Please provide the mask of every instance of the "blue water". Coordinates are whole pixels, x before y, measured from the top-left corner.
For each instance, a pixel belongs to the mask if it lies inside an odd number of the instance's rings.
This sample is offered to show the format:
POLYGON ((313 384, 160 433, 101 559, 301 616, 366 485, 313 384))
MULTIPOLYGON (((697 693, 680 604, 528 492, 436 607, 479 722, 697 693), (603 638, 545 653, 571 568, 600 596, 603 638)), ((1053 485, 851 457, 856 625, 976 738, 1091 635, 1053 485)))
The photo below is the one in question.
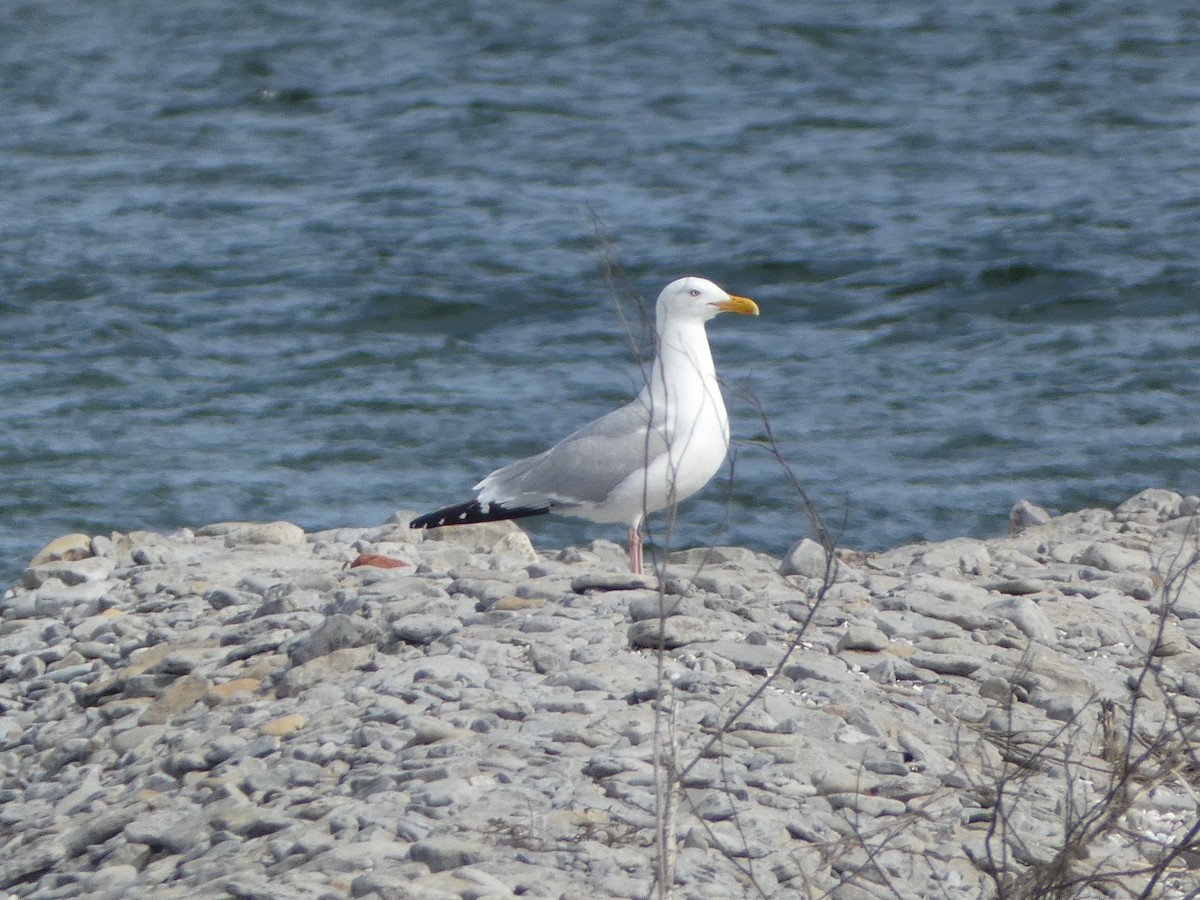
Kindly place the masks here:
MULTIPOLYGON (((1058 510, 1116 502, 1146 485, 1200 492, 1200 8, 1193 4, 916 2, 574 3, 197 2, 168 4, 12 1, 0 15, 0 572, 7 581, 39 546, 62 532, 163 529, 227 519, 287 519, 308 527, 378 523, 394 512, 463 500, 478 477, 623 402, 637 385, 631 342, 616 313, 682 273, 700 273, 760 302, 762 318, 720 317, 709 326, 738 439, 734 477, 684 504, 674 541, 735 543, 778 554, 809 529, 745 392, 765 408, 782 455, 847 545, 872 549, 910 540, 1001 533, 1010 504, 1023 497, 1058 510)), ((528 519, 536 544, 551 547, 621 532, 587 523, 528 519)))

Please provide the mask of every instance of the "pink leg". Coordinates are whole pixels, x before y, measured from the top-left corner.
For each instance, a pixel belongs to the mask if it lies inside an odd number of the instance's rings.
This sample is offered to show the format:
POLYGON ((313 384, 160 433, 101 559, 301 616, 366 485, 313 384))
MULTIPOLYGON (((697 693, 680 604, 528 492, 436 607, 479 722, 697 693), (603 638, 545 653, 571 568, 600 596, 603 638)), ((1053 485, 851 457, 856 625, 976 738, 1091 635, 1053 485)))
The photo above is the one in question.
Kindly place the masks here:
POLYGON ((635 574, 642 574, 643 556, 642 538, 639 525, 629 529, 628 535, 630 568, 631 572, 635 574))

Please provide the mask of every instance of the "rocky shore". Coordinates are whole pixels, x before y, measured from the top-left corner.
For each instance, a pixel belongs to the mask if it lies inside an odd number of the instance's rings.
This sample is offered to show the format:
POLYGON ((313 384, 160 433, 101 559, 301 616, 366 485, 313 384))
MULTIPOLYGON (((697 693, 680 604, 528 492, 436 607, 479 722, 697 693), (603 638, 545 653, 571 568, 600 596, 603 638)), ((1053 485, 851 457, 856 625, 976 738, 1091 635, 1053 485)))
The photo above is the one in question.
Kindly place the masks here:
POLYGON ((991 540, 960 539, 869 554, 839 550, 828 570, 823 548, 803 540, 782 560, 734 547, 675 552, 655 578, 628 575, 622 548, 607 542, 541 555, 512 523, 414 533, 401 522, 307 534, 290 523, 226 523, 170 534, 66 535, 44 549, 0 602, 0 896, 48 898, 617 898, 653 896, 657 861, 666 850, 673 897, 954 897, 1023 896, 1194 897, 1200 889, 1200 570, 1195 571, 1199 498, 1148 489, 1113 510, 1090 509, 1053 517, 1027 502, 1014 507, 1010 534, 991 540))

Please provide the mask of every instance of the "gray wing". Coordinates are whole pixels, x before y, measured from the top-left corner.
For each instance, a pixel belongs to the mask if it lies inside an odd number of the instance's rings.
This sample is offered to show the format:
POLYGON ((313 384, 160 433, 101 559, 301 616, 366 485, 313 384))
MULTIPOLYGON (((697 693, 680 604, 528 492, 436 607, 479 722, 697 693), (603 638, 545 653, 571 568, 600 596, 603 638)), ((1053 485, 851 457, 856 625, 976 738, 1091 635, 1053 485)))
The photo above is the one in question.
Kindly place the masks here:
POLYGON ((507 506, 600 504, 626 478, 668 451, 668 443, 659 428, 648 428, 648 410, 640 398, 578 430, 542 454, 517 461, 490 474, 476 486, 481 501, 497 502, 507 506))

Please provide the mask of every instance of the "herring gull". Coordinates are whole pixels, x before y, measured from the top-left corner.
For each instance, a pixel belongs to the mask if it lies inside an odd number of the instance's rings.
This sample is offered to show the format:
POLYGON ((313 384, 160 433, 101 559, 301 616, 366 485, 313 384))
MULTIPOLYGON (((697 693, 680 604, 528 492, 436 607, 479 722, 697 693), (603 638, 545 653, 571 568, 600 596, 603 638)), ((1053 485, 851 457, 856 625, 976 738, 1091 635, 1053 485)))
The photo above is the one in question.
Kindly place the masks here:
POLYGON ((631 572, 642 573, 641 525, 646 515, 675 505, 707 484, 723 463, 729 446, 729 425, 706 334, 705 323, 722 311, 758 316, 759 309, 753 300, 729 294, 707 279, 692 276, 676 280, 663 289, 656 302, 656 352, 646 385, 632 402, 588 424, 544 452, 497 469, 475 485, 476 499, 420 516, 409 527, 420 529, 504 520, 549 513, 580 517, 599 523, 627 524, 631 572))

